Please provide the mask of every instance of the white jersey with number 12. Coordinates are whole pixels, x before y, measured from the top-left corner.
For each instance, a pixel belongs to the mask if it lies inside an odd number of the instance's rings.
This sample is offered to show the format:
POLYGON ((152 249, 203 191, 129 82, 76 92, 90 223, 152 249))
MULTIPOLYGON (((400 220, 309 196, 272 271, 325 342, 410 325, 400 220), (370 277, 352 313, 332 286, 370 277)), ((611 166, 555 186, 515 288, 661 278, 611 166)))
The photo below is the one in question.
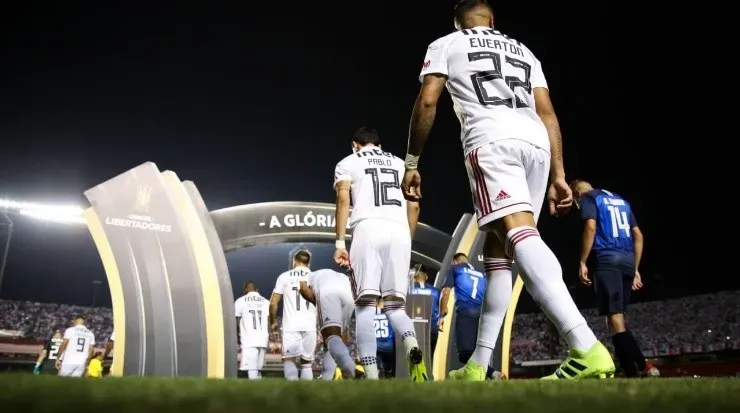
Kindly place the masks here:
POLYGON ((404 161, 390 153, 373 146, 366 146, 357 152, 346 157, 338 163, 335 169, 334 186, 343 180, 351 183, 352 210, 350 220, 350 227, 354 228, 358 223, 366 219, 382 219, 408 226, 408 220, 405 201, 400 186, 405 170, 404 161))
POLYGON ((452 98, 455 111, 461 124, 461 137, 465 155, 477 148, 495 141, 507 139, 523 140, 549 151, 549 141, 547 132, 535 109, 533 93, 535 88, 548 88, 539 60, 524 44, 488 27, 476 27, 455 32, 436 40, 428 48, 420 75, 420 81, 428 74, 441 74, 447 77, 447 88, 452 98))
POLYGON ((274 293, 282 295, 283 310, 282 315, 282 328, 283 332, 311 331, 316 331, 317 328, 316 309, 315 305, 311 304, 300 295, 299 286, 301 281, 308 282, 308 276, 310 269, 306 267, 296 267, 293 269, 282 273, 278 277, 274 291, 274 293))

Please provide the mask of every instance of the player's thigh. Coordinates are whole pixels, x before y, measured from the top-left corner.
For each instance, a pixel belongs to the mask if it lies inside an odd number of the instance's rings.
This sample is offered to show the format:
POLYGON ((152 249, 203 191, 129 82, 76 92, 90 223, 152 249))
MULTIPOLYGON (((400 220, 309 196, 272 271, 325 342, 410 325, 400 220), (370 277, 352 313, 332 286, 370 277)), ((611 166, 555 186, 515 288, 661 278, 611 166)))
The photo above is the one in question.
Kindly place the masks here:
POLYGON ((468 175, 475 209, 479 227, 485 230, 489 228, 488 224, 494 221, 517 212, 528 211, 533 211, 532 200, 528 187, 526 171, 521 158, 521 151, 515 146, 516 140, 504 140, 489 144, 475 149, 466 156, 466 168, 468 175))
POLYGON ((312 361, 314 357, 315 352, 317 345, 317 333, 314 331, 307 331, 302 333, 302 349, 301 358, 305 361, 312 361))
POLYGON ((342 329, 348 331, 351 329, 351 320, 355 310, 355 306, 353 298, 349 294, 345 294, 347 295, 342 299, 342 315, 341 319, 342 321, 342 329))
POLYGON ((336 294, 327 294, 321 293, 317 298, 317 308, 318 312, 317 316, 321 331, 322 330, 329 327, 337 327, 342 328, 343 324, 342 315, 342 302, 340 297, 336 294))
POLYGON ((600 315, 620 314, 624 312, 624 288, 622 272, 618 268, 602 265, 597 265, 592 274, 592 280, 598 303, 600 315))
POLYGON ((258 369, 257 365, 258 363, 258 357, 259 355, 257 347, 243 347, 241 354, 241 370, 249 370, 258 369))
POLYGON ((390 247, 387 251, 381 274, 381 293, 382 297, 397 297, 404 300, 409 289, 409 268, 411 257, 411 241, 408 229, 401 225, 389 224, 387 229, 392 236, 390 242, 390 247))
POLYGON ((543 149, 530 144, 526 142, 521 142, 525 167, 527 184, 530 195, 532 210, 534 216, 535 222, 537 222, 541 212, 547 191, 550 168, 550 154, 543 149))
POLYGON ((360 297, 364 295, 369 295, 380 296, 380 283, 382 268, 382 254, 385 247, 386 249, 383 233, 383 228, 378 228, 376 222, 365 221, 358 224, 354 229, 350 253, 350 262, 353 275, 351 279, 354 297, 360 297))
POLYGON ((282 336, 282 358, 291 358, 300 357, 302 354, 302 340, 303 338, 300 332, 290 331, 283 331, 282 336))
POLYGON ((459 353, 470 352, 474 351, 476 345, 477 333, 478 333, 479 311, 475 309, 467 309, 458 312, 456 315, 455 326, 455 334, 457 350, 459 353))

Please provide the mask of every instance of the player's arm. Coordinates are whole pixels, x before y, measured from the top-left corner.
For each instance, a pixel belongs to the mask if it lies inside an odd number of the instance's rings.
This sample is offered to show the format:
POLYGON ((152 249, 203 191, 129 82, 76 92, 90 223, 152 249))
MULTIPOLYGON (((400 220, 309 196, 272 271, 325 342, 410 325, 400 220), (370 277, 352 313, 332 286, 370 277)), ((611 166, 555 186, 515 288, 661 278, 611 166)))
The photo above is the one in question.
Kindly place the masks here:
POLYGON ((422 86, 415 102, 410 121, 406 163, 407 169, 416 169, 419 157, 425 145, 435 120, 438 102, 447 81, 446 71, 445 73, 431 73, 424 75, 422 86))
POLYGON ((446 278, 442 289, 440 293, 440 302, 439 307, 440 317, 443 318, 447 316, 450 294, 454 284, 454 267, 453 267, 446 278))
POLYGON ((351 197, 350 195, 351 181, 347 179, 342 179, 335 182, 336 197, 335 224, 336 246, 338 248, 346 249, 345 241, 346 233, 346 228, 349 217, 349 213, 351 197))
POLYGON ((536 111, 545 126, 549 137, 551 158, 550 175, 550 180, 561 179, 565 179, 562 144, 562 140, 560 126, 551 101, 548 88, 540 62, 535 59, 535 64, 532 69, 531 76, 531 85, 533 89, 533 93, 536 111))
POLYGON ((95 338, 92 338, 89 344, 88 351, 88 356, 86 364, 88 364, 94 357, 95 352, 95 348, 94 347, 96 343, 94 339, 95 338))
POLYGON ((301 281, 299 285, 299 291, 302 297, 311 303, 315 305, 316 303, 315 295, 312 289, 308 286, 308 282, 304 281, 301 281))
POLYGON ((420 202, 408 200, 407 203, 407 214, 410 231, 410 235, 413 240, 413 238, 415 233, 419 218, 420 214, 420 202))
POLYGON ((273 293, 270 299, 269 314, 269 318, 270 326, 276 327, 277 323, 277 313, 278 307, 282 299, 282 294, 274 292, 273 293))
POLYGON ((598 212, 594 198, 588 194, 581 195, 580 207, 581 217, 584 222, 581 240, 580 259, 580 264, 585 264, 591 252, 594 242, 596 231, 597 214, 598 212))
POLYGON ((633 240, 633 244, 635 260, 635 270, 638 271, 641 260, 643 254, 644 242, 643 234, 637 224, 634 214, 630 213, 630 223, 632 236, 633 240))
POLYGON ((240 323, 242 311, 241 304, 242 306, 242 300, 240 299, 235 302, 235 315, 236 323, 237 341, 237 345, 240 346, 241 344, 240 323))
POLYGON ((107 343, 106 342, 106 346, 103 357, 105 360, 109 355, 112 350, 113 350, 114 346, 114 341, 109 339, 107 343))

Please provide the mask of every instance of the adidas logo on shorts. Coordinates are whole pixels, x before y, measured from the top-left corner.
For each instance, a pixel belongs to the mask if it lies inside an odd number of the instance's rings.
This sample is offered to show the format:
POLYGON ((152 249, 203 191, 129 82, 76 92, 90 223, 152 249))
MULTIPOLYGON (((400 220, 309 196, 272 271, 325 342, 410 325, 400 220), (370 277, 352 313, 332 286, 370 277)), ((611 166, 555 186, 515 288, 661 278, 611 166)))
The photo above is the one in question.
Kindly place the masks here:
POLYGON ((510 198, 510 195, 505 192, 506 191, 501 190, 498 194, 496 198, 495 197, 495 202, 499 202, 510 198))

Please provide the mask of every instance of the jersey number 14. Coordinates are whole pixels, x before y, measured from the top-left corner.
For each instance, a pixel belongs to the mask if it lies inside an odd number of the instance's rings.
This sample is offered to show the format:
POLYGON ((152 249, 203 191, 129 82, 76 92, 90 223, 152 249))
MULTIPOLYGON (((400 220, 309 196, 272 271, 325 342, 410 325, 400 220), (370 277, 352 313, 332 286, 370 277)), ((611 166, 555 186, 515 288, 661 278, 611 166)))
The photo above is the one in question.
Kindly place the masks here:
POLYGON ((620 237, 619 231, 624 230, 626 237, 630 237, 630 224, 627 215, 626 211, 620 211, 618 207, 612 205, 608 205, 607 208, 610 214, 612 227, 612 234, 614 238, 620 237))

